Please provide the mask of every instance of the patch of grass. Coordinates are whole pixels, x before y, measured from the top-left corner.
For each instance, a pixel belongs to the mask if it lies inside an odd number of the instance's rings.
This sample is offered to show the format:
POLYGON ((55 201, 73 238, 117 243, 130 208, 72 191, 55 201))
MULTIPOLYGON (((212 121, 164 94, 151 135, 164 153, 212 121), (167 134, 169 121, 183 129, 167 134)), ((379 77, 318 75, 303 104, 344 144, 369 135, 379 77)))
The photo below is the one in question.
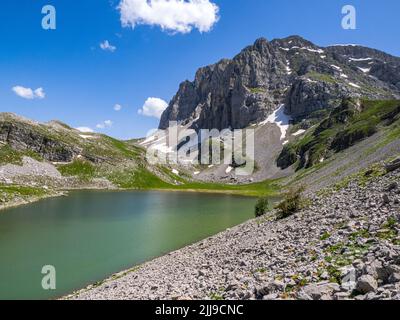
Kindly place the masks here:
POLYGON ((336 267, 331 265, 327 267, 327 271, 330 277, 330 282, 341 284, 341 274, 340 270, 336 267))
POLYGON ((119 151, 126 157, 132 159, 137 159, 138 156, 142 153, 141 149, 135 146, 119 140, 106 136, 104 136, 104 139, 110 143, 115 149, 119 151))
MULTIPOLYGON (((329 116, 320 122, 313 131, 309 130, 306 135, 291 143, 285 146, 277 161, 278 166, 284 169, 297 163, 297 170, 310 168, 319 164, 322 159, 326 160, 333 154, 344 150, 356 144, 360 141, 371 136, 379 131, 387 131, 384 139, 379 144, 383 146, 400 137, 400 101, 395 100, 385 101, 362 101, 360 106, 357 102, 350 99, 343 99, 341 104, 330 112, 329 116)), ((377 150, 377 145, 370 148, 377 150)))
POLYGON ((32 151, 26 150, 28 151, 17 151, 13 149, 7 144, 0 147, 0 165, 9 164, 22 165, 22 160, 24 156, 30 157, 36 160, 40 161, 44 160, 38 154, 32 151))
POLYGON ((329 75, 325 74, 318 73, 314 71, 307 73, 307 77, 308 77, 313 80, 318 81, 322 81, 328 83, 334 83, 336 82, 335 78, 329 75))
POLYGON ((338 243, 334 245, 333 245, 329 247, 328 247, 326 251, 332 254, 338 253, 343 249, 344 245, 344 243, 338 243))
POLYGON ((278 167, 285 169, 296 163, 297 159, 298 161, 297 149, 295 145, 295 144, 290 143, 286 145, 285 145, 282 151, 278 157, 277 162, 278 167))
POLYGON ((46 189, 32 187, 15 185, 4 185, 0 184, 0 192, 12 194, 19 194, 25 196, 41 196, 47 193, 46 189))
POLYGON ((382 228, 378 233, 377 237, 383 240, 387 240, 393 242, 394 244, 398 244, 398 239, 397 241, 398 233, 397 229, 398 223, 398 222, 395 217, 391 217, 389 218, 388 218, 387 222, 382 225, 382 228))
POLYGON ((72 163, 58 166, 58 169, 63 176, 71 177, 73 176, 77 177, 82 181, 89 181, 95 177, 96 171, 96 167, 90 162, 83 160, 74 160, 72 163))
POLYGON ((390 128, 392 129, 387 131, 389 131, 385 138, 383 142, 380 142, 384 145, 386 145, 395 140, 400 139, 400 121, 398 121, 390 128))
POLYGON ((364 187, 371 181, 383 176, 387 173, 384 167, 379 164, 373 164, 368 168, 364 170, 362 170, 356 175, 356 179, 358 182, 360 186, 364 187))
POLYGON ((131 160, 141 160, 146 151, 138 147, 127 142, 117 140, 108 136, 104 135, 98 135, 93 139, 88 139, 83 142, 85 143, 79 142, 78 143, 83 149, 83 154, 89 158, 90 157, 104 159, 106 159, 113 162, 131 160))
POLYGON ((266 91, 265 88, 259 87, 256 87, 252 88, 247 88, 249 89, 251 93, 255 94, 260 93, 264 93, 266 91))
POLYGON ((141 269, 142 266, 137 266, 117 274, 114 274, 111 278, 112 281, 117 280, 122 278, 128 275, 129 274, 137 272, 141 269))
POLYGON ((384 133, 382 137, 380 138, 379 142, 368 148, 365 153, 366 156, 375 152, 381 148, 399 139, 400 139, 400 120, 397 120, 397 121, 388 127, 384 129, 384 133))
POLYGON ((354 241, 355 240, 358 238, 370 238, 371 235, 370 234, 368 230, 364 229, 359 231, 358 231, 351 234, 349 238, 354 241))
POLYGON ((307 279, 303 278, 298 281, 298 285, 299 287, 303 287, 307 285, 308 283, 307 279))
POLYGON ((129 169, 113 172, 107 175, 108 179, 117 186, 124 189, 168 189, 174 186, 164 181, 156 175, 143 166, 137 167, 139 168, 127 170, 129 169))
POLYGON ((297 291, 306 286, 308 283, 307 279, 306 279, 299 275, 295 275, 291 277, 291 279, 296 282, 296 285, 290 285, 286 286, 285 291, 286 294, 289 294, 295 291, 297 291))
POLYGON ((13 150, 9 145, 5 145, 0 148, 0 164, 9 164, 7 163, 21 165, 22 163, 22 157, 20 153, 13 150))
POLYGON ((267 269, 265 268, 260 268, 256 270, 256 273, 262 273, 262 274, 267 272, 267 269))
POLYGON ((368 250, 371 244, 365 244, 361 245, 356 242, 357 236, 354 235, 366 235, 363 229, 359 231, 350 236, 348 242, 341 242, 331 246, 325 249, 326 256, 325 257, 325 261, 330 264, 327 268, 327 271, 330 276, 330 281, 334 282, 341 283, 341 274, 339 270, 341 268, 350 265, 354 260, 362 257, 368 250))
POLYGON ((220 301, 224 300, 224 299, 221 293, 211 293, 210 295, 210 299, 216 301, 220 301))
POLYGON ((21 198, 25 200, 35 197, 42 197, 49 193, 49 191, 45 189, 25 186, 15 185, 8 185, 0 184, 0 204, 4 204, 13 200, 16 198, 21 198))
POLYGON ((162 166, 158 166, 158 170, 170 180, 175 182, 179 184, 185 183, 186 182, 188 177, 182 174, 183 173, 177 174, 173 173, 170 168, 169 168, 162 166))
POLYGON ((400 100, 362 100, 363 109, 363 113, 358 118, 362 120, 367 120, 372 117, 377 118, 380 120, 390 120, 399 116, 400 110, 400 100))
POLYGON ((170 189, 177 190, 188 190, 208 192, 217 192, 225 193, 248 196, 259 197, 269 196, 273 197, 279 195, 280 188, 281 188, 279 184, 280 180, 268 180, 262 182, 249 184, 239 185, 230 185, 214 183, 198 182, 191 182, 189 181, 177 186, 170 186, 170 189))
POLYGON ((325 232, 320 238, 320 240, 324 241, 325 240, 329 239, 331 236, 331 234, 327 232, 325 232))
POLYGON ((360 121, 337 133, 332 143, 331 147, 337 152, 344 150, 360 141, 365 138, 374 135, 378 130, 375 121, 360 121))

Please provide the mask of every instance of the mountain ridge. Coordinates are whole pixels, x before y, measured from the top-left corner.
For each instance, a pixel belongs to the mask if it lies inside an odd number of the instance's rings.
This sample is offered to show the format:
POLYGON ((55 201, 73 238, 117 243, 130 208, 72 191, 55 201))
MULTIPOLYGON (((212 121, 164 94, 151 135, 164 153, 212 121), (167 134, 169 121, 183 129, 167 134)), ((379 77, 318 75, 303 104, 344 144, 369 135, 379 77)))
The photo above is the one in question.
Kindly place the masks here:
POLYGON ((341 98, 352 97, 375 99, 398 99, 400 95, 400 58, 387 54, 382 51, 361 46, 338 46, 320 47, 299 36, 290 36, 283 39, 276 39, 269 41, 264 38, 257 39, 254 44, 246 47, 232 59, 223 59, 214 64, 199 68, 193 81, 186 80, 180 84, 178 91, 161 117, 159 128, 166 129, 172 120, 185 124, 193 122, 191 127, 195 129, 221 129, 231 128, 240 129, 264 120, 283 102, 286 106, 286 112, 297 119, 309 116, 312 112, 337 106, 341 98))

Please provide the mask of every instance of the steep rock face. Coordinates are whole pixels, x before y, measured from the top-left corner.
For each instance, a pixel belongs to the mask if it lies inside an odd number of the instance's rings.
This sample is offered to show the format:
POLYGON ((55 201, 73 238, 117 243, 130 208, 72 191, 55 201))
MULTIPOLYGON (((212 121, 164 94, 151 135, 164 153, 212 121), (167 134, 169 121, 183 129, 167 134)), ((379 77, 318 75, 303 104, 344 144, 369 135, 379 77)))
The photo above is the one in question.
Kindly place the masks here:
POLYGON ((85 160, 99 165, 116 164, 124 164, 135 165, 144 162, 144 150, 133 143, 117 140, 113 138, 102 134, 94 133, 84 133, 65 124, 59 121, 52 121, 45 123, 39 123, 11 113, 0 113, 0 149, 4 146, 9 146, 13 150, 25 154, 36 156, 52 162, 70 162, 74 160, 85 160))
POLYGON ((253 45, 246 48, 231 60, 225 59, 216 64, 199 69, 193 82, 186 81, 181 84, 179 90, 162 116, 159 129, 166 129, 171 121, 177 121, 185 125, 189 124, 196 129, 206 129, 243 128, 263 120, 283 102, 286 107, 286 112, 296 118, 307 116, 314 111, 337 106, 343 97, 365 97, 371 99, 385 99, 400 97, 399 72, 400 59, 376 50, 357 46, 338 46, 322 48, 298 36, 293 36, 283 39, 277 39, 269 42, 265 39, 258 39, 253 45))
POLYGON ((294 117, 299 117, 304 116, 318 110, 323 109, 334 103, 336 98, 341 96, 345 90, 336 83, 329 83, 322 81, 313 81, 305 77, 296 79, 290 89, 286 98, 286 112, 294 117))
POLYGON ((350 46, 336 46, 328 47, 327 50, 336 58, 344 62, 357 69, 362 70, 370 76, 380 80, 392 87, 393 90, 400 90, 400 59, 391 55, 385 53, 378 50, 360 46, 348 45, 350 46))
POLYGON ((223 60, 214 65, 199 69, 193 82, 185 82, 180 86, 180 90, 171 102, 169 107, 164 113, 160 123, 160 129, 168 128, 168 121, 178 121, 187 122, 195 120, 194 126, 198 128, 215 128, 219 129, 230 128, 241 128, 246 126, 250 123, 266 117, 275 107, 281 95, 274 96, 274 91, 289 85, 289 78, 285 71, 286 62, 283 55, 264 39, 259 39, 253 47, 248 47, 232 60, 223 60))
POLYGON ((45 160, 56 162, 70 162, 74 157, 80 153, 80 151, 55 139, 51 139, 48 135, 42 134, 37 130, 32 130, 30 126, 23 125, 23 122, 10 121, 10 119, 0 121, 0 141, 8 144, 14 149, 20 151, 32 151, 42 156, 45 160))

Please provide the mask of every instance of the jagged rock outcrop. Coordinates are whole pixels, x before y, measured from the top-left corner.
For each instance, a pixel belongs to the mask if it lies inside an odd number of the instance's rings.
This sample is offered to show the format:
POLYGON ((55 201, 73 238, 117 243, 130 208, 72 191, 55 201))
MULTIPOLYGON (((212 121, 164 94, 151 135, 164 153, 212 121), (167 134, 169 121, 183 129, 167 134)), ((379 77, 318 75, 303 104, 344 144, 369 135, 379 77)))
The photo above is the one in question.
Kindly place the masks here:
POLYGON ((363 70, 371 76, 393 86, 392 89, 396 90, 400 89, 400 58, 392 56, 381 51, 361 46, 350 45, 348 46, 336 46, 328 47, 327 50, 337 59, 346 63, 350 63, 350 65, 362 71, 363 70))
POLYGON ((94 163, 100 163, 109 161, 115 157, 119 157, 120 150, 116 150, 113 140, 107 138, 101 139, 96 134, 90 135, 84 135, 80 132, 59 121, 53 121, 46 123, 39 123, 11 113, 0 113, 0 145, 7 145, 15 151, 33 153, 46 160, 52 162, 70 162, 76 158, 80 157, 94 163))
POLYGON ((52 139, 50 134, 47 132, 36 123, 11 114, 2 114, 0 118, 0 141, 7 144, 15 150, 20 151, 29 151, 34 152, 40 155, 46 160, 54 162, 69 162, 76 156, 80 154, 80 150, 62 142, 56 138, 52 139))
POLYGON ((286 112, 296 118, 306 117, 316 110, 336 107, 344 97, 365 97, 371 99, 387 99, 400 97, 400 58, 394 57, 380 51, 359 46, 333 46, 326 48, 319 47, 308 41, 297 36, 293 36, 283 39, 277 39, 270 42, 262 38, 257 40, 253 45, 246 48, 231 60, 225 59, 213 65, 199 69, 193 82, 186 81, 181 84, 179 90, 162 116, 159 129, 166 129, 171 121, 177 121, 185 125, 189 124, 196 129, 203 128, 208 129, 243 128, 263 120, 283 102, 286 107, 286 112))

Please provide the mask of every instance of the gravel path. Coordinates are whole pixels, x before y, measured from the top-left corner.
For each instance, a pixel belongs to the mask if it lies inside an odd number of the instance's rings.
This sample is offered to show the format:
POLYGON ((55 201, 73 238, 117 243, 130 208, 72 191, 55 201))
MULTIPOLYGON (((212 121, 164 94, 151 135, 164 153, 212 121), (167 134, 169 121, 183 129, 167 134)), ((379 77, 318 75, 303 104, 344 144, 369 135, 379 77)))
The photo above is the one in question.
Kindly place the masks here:
POLYGON ((360 182, 352 181, 341 190, 312 196, 310 206, 288 219, 277 221, 271 216, 251 221, 198 243, 149 262, 135 269, 118 274, 99 285, 85 289, 68 297, 70 299, 271 299, 390 299, 400 299, 400 246, 399 228, 400 216, 400 188, 398 184, 400 174, 399 170, 380 177, 368 176, 360 178, 360 182))

